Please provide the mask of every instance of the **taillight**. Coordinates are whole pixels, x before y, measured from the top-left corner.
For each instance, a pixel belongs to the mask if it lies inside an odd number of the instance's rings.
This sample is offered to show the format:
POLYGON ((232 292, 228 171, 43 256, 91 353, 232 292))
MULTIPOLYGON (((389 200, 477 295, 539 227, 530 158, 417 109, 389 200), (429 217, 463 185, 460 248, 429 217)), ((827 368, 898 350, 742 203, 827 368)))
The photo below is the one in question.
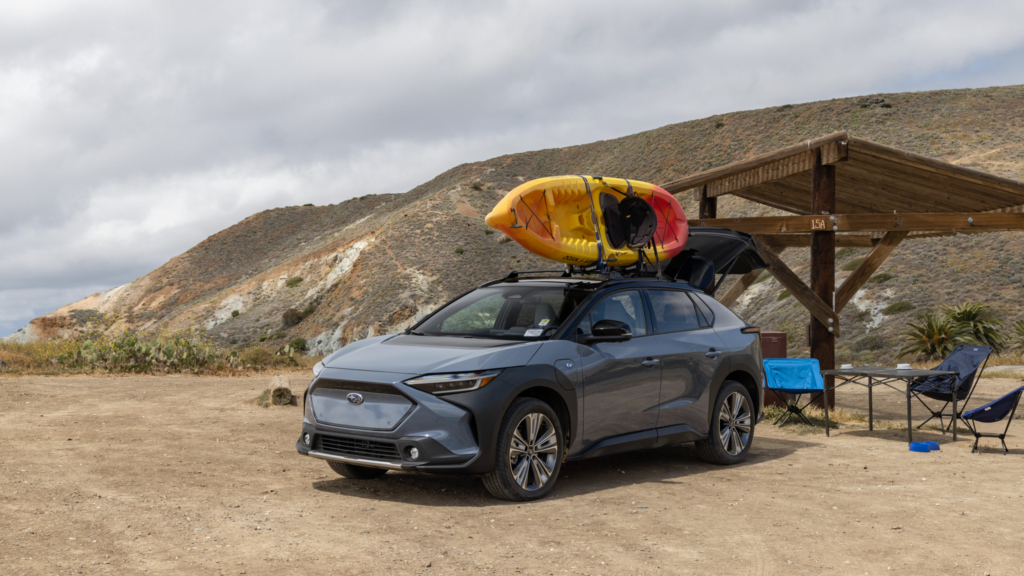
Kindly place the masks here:
POLYGON ((758 327, 753 327, 749 326, 741 329, 741 333, 746 334, 759 334, 760 332, 760 328, 758 327))

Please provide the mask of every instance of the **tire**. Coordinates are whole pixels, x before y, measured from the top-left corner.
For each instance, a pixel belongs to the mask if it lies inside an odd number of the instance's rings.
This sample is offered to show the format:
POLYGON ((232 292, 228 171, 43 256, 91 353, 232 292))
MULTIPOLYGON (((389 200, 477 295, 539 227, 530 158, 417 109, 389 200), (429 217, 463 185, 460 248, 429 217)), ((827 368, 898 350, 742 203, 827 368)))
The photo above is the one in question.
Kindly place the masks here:
POLYGON ((387 473, 387 469, 354 465, 342 462, 332 461, 327 461, 330 468, 340 475, 349 479, 364 480, 378 478, 387 473))
POLYGON ((753 404, 749 393, 743 385, 731 380, 725 380, 720 389, 713 408, 708 438, 695 442, 698 455, 703 461, 714 464, 729 465, 740 463, 745 459, 754 438, 755 422, 753 404))
POLYGON ((534 398, 521 398, 513 402, 502 419, 495 448, 495 469, 483 476, 483 483, 490 494, 499 499, 514 501, 528 501, 540 499, 549 493, 557 479, 565 452, 564 437, 558 417, 548 404, 534 398), (535 426, 531 435, 531 425, 535 426))

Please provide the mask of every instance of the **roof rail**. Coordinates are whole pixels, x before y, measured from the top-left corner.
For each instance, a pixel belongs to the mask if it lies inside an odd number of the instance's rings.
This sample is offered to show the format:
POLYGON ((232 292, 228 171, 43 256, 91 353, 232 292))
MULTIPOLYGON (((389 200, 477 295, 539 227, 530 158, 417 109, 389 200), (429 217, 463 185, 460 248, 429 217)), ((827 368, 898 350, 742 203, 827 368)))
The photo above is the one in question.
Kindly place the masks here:
POLYGON ((502 278, 502 281, 511 280, 515 279, 524 274, 532 274, 557 273, 560 275, 568 277, 569 275, 569 271, 563 268, 561 269, 533 270, 521 271, 510 271, 506 276, 502 278))

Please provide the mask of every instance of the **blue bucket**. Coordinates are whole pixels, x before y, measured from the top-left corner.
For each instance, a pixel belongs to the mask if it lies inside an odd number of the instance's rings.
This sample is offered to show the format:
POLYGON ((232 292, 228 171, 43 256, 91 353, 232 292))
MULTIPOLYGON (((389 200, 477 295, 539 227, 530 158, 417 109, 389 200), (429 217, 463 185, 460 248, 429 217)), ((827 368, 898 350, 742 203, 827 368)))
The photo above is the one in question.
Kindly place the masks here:
POLYGON ((926 453, 931 451, 929 444, 925 442, 912 442, 909 446, 909 450, 915 452, 921 452, 926 453))
POLYGON ((924 443, 929 446, 929 447, 931 451, 939 451, 940 449, 939 442, 929 441, 924 443))

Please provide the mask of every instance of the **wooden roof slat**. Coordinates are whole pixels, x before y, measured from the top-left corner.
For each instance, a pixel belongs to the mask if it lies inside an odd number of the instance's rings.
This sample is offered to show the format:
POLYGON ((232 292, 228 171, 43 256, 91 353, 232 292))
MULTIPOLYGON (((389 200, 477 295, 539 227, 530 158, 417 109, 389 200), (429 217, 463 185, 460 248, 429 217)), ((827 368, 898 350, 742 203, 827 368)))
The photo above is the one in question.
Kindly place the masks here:
MULTIPOLYGON (((777 195, 783 193, 787 204, 794 205, 809 204, 809 176, 801 174, 761 185, 736 194, 736 195, 762 204, 766 198, 774 198, 779 204, 777 195)), ((882 198, 883 206, 873 205, 868 202, 862 197, 849 194, 841 194, 837 191, 836 200, 837 204, 836 208, 837 212, 847 213, 868 212, 890 212, 894 209, 888 199, 882 198)), ((837 176, 837 187, 841 188, 842 182, 837 176)), ((810 213, 809 209, 797 213, 810 213)))
POLYGON ((1008 179, 977 170, 960 166, 925 156, 853 137, 847 139, 849 150, 872 155, 908 165, 918 169, 951 176, 1020 194, 1024 194, 1024 182, 1008 179))
POLYGON ((983 201, 1001 206, 1024 202, 1024 195, 982 185, 972 181, 954 178, 938 174, 928 175, 927 184, 922 184, 921 175, 908 170, 902 165, 881 157, 860 155, 855 162, 850 162, 843 166, 842 170, 851 170, 880 175, 902 183, 906 182, 926 191, 926 195, 934 199, 933 191, 944 191, 962 199, 966 194, 974 200, 983 201))
POLYGON ((917 185, 884 178, 874 177, 870 174, 856 169, 851 166, 843 166, 842 171, 837 173, 838 186, 849 185, 845 188, 853 188, 857 191, 841 195, 837 193, 837 198, 854 195, 858 197, 875 201, 878 209, 868 211, 886 212, 890 213, 894 210, 901 212, 962 212, 977 211, 977 204, 964 197, 932 197, 928 189, 917 185))

